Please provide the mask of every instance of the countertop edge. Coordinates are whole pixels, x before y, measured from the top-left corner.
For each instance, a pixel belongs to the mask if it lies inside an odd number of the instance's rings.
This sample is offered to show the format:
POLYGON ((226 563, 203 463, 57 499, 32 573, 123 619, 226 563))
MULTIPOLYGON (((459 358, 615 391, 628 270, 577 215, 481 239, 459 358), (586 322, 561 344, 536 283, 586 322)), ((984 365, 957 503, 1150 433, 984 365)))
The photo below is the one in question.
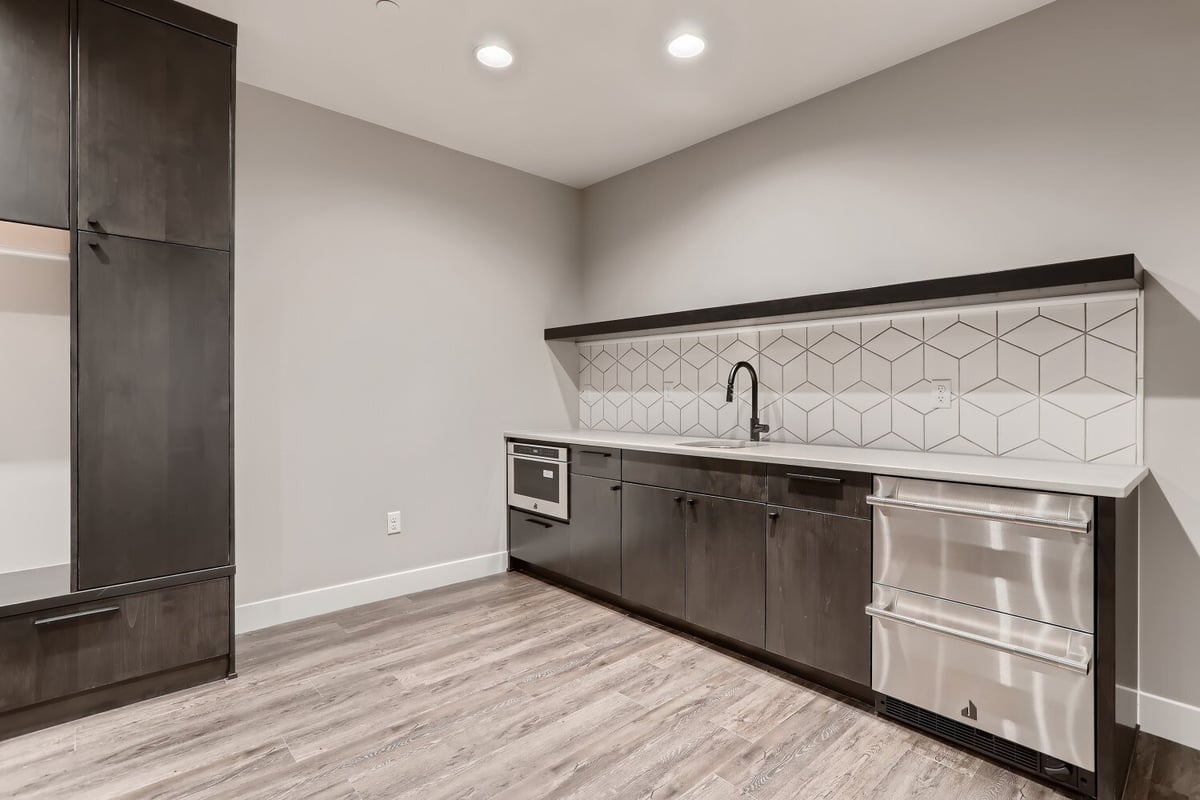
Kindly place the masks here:
POLYGON ((770 442, 760 447, 737 450, 709 450, 683 447, 677 442, 690 437, 642 434, 638 437, 661 436, 663 441, 643 441, 623 437, 619 433, 575 430, 512 430, 504 432, 504 439, 519 439, 568 444, 586 444, 655 453, 692 455, 698 457, 856 471, 916 478, 1124 499, 1131 495, 1150 472, 1143 465, 1107 465, 951 454, 937 454, 820 446, 820 455, 805 455, 801 450, 816 446, 770 442), (1014 473, 1033 467, 1099 473, 1088 477, 1049 478, 1014 473), (902 463, 912 459, 949 462, 940 466, 902 463), (829 450, 846 451, 832 455, 829 450))

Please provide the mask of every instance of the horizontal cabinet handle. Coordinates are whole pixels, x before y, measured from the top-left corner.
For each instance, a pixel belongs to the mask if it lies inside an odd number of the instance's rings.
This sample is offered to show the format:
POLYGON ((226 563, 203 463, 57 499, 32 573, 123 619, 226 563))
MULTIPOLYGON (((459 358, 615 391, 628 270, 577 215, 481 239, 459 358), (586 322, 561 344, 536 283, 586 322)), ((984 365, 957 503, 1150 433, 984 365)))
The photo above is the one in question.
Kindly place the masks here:
POLYGON ((120 606, 109 606, 57 616, 35 620, 33 623, 36 627, 46 626, 71 621, 115 613, 120 611, 120 606))
POLYGON ((594 455, 601 456, 607 458, 612 456, 613 454, 609 452, 596 451, 590 450, 584 450, 580 453, 588 455, 594 455))
POLYGON ((612 491, 620 491, 622 487, 618 484, 611 487, 610 487, 612 491))
POLYGON ((833 484, 839 484, 843 483, 843 479, 838 477, 825 476, 799 473, 786 473, 786 478, 794 480, 800 480, 833 484))
POLYGON ((548 529, 554 526, 550 523, 544 521, 532 518, 526 518, 526 522, 532 523, 543 527, 548 529))
POLYGON ((1091 520, 1054 519, 981 509, 968 508, 890 498, 873 495, 869 495, 865 500, 869 505, 880 507, 931 513, 1034 526, 1067 531, 1078 534, 1089 534, 1093 526, 1091 520))
POLYGON ((948 636, 1010 654, 1026 658, 1086 675, 1090 671, 1091 661, 1090 653, 1086 658, 1079 660, 1062 657, 992 638, 894 612, 887 608, 870 605, 865 608, 866 615, 879 619, 898 623, 948 636))

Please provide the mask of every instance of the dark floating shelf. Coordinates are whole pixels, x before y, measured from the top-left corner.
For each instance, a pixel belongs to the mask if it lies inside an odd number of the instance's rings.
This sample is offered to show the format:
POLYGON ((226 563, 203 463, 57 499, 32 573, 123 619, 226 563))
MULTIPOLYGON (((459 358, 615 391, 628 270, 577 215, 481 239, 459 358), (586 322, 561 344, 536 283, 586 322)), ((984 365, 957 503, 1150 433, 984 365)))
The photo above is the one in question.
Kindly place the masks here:
POLYGON ((1141 287, 1141 267, 1133 253, 963 276, 941 278, 783 299, 761 301, 573 325, 545 329, 545 340, 578 340, 601 337, 689 329, 729 323, 757 324, 826 315, 830 312, 853 310, 859 311, 892 306, 936 307, 937 301, 972 299, 976 301, 1045 296, 1071 289, 1096 292, 1141 287))

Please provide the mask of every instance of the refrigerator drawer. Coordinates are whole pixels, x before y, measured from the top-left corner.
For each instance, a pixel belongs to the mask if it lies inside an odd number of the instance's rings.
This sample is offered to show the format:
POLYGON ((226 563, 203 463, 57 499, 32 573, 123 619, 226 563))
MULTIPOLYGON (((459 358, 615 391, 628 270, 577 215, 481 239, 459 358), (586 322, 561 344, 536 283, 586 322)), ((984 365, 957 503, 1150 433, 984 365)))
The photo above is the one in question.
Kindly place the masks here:
POLYGON ((1094 638, 1089 634, 875 584, 872 605, 865 610, 872 619, 872 689, 1044 753, 1089 771, 1095 770, 1095 726, 1093 656, 1094 638))
POLYGON ((872 495, 866 499, 873 507, 873 580, 877 583, 966 603, 1078 630, 1094 632, 1094 545, 1092 531, 1094 498, 1078 496, 900 478, 876 477, 872 495))

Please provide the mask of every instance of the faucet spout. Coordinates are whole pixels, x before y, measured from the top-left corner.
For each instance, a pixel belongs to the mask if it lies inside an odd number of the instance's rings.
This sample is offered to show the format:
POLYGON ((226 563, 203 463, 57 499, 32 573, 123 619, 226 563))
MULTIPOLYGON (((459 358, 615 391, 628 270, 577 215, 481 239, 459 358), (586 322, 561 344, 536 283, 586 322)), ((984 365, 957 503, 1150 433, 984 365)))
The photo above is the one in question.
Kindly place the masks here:
POLYGON ((732 367, 727 383, 726 402, 733 402, 734 398, 735 381, 738 373, 742 368, 749 372, 751 383, 751 408, 750 435, 751 441, 760 441, 761 434, 769 432, 769 425, 759 423, 759 416, 758 393, 759 385, 758 376, 752 364, 745 361, 739 361, 732 367))

